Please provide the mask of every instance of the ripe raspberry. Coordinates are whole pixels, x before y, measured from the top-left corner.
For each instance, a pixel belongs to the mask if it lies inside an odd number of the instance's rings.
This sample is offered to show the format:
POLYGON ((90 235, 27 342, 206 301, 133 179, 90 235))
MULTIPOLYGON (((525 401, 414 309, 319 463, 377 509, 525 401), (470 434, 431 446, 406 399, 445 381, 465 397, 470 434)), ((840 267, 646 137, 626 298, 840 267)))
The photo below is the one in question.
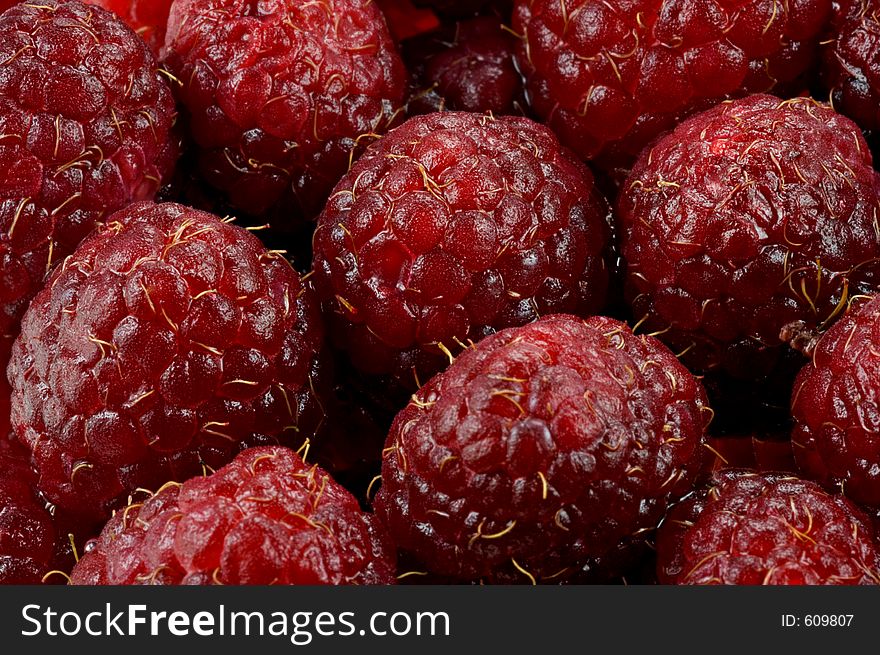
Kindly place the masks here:
POLYGON ((591 0, 516 0, 513 29, 523 37, 519 58, 534 111, 548 122, 563 142, 585 158, 600 159, 603 168, 628 167, 655 136, 673 127, 689 114, 709 107, 724 98, 797 86, 796 79, 810 69, 815 59, 818 39, 831 12, 831 0, 610 0, 602 3, 591 0))
POLYGON ((501 21, 496 17, 480 17, 455 23, 442 30, 410 39, 403 44, 403 55, 411 74, 411 97, 407 108, 410 115, 448 109, 459 111, 486 112, 497 114, 524 114, 525 101, 522 80, 514 64, 513 55, 517 40, 507 31, 503 30, 501 21))
POLYGON ((311 292, 282 256, 265 250, 256 237, 211 215, 174 204, 137 203, 113 215, 58 268, 25 314, 8 371, 13 391, 12 423, 18 439, 32 450, 41 493, 64 509, 102 516, 130 491, 192 476, 205 465, 215 468, 228 462, 241 447, 277 441, 297 444, 313 434, 321 419, 321 407, 313 389, 319 384, 322 331, 311 292))
POLYGON ((21 4, 0 15, 0 170, 5 171, 0 185, 0 362, 4 366, 22 314, 52 265, 69 254, 97 223, 133 200, 152 198, 173 166, 177 145, 172 136, 174 106, 169 88, 157 70, 157 62, 145 45, 112 13, 80 3, 44 0, 21 4))
POLYGON ((875 437, 880 421, 880 296, 867 300, 856 298, 845 316, 822 336, 815 348, 812 360, 801 372, 796 380, 792 400, 792 413, 795 423, 792 435, 796 460, 806 476, 830 488, 839 487, 848 496, 857 502, 880 508, 880 447, 875 437))
POLYGON ((671 510, 657 534, 658 576, 662 584, 804 585, 835 584, 880 584, 880 551, 874 541, 874 529, 865 516, 843 497, 827 494, 816 484, 781 474, 758 474, 742 470, 716 472, 708 485, 671 510))
POLYGON ((92 541, 71 575, 73 584, 102 585, 153 584, 221 584, 244 585, 285 584, 392 584, 395 580, 395 560, 393 548, 382 525, 371 515, 361 512, 356 499, 319 468, 305 464, 295 452, 278 446, 248 449, 216 473, 179 484, 168 484, 147 500, 116 513, 98 539, 92 541))
POLYGON ((200 170, 210 183, 227 194, 234 204, 248 213, 259 214, 276 205, 309 218, 316 216, 333 185, 348 168, 351 152, 363 135, 372 135, 386 128, 404 99, 405 73, 382 16, 372 0, 325 0, 321 2, 214 0, 176 0, 170 14, 164 54, 167 65, 180 80, 179 97, 189 115, 189 130, 200 151, 200 170))
POLYGON ((315 283, 356 366, 371 374, 393 373, 400 379, 412 381, 414 370, 422 381, 440 369, 447 359, 443 354, 496 329, 529 322, 544 313, 567 312, 589 315, 604 307, 609 276, 604 257, 608 240, 605 202, 596 190, 591 173, 567 151, 546 128, 523 118, 444 112, 413 118, 370 147, 337 187, 320 218, 314 240, 315 283))
POLYGON ((686 121, 641 156, 621 194, 618 207, 627 271, 627 294, 637 318, 644 317, 648 330, 662 332, 661 338, 675 350, 688 350, 684 361, 699 370, 723 367, 739 378, 750 378, 768 373, 780 355, 780 329, 796 321, 807 330, 827 325, 842 311, 848 297, 880 286, 880 234, 877 230, 879 176, 873 171, 870 152, 856 125, 829 109, 803 97, 787 101, 761 95, 726 103, 686 121))
POLYGON ((669 502, 688 492, 700 468, 704 433, 711 416, 701 384, 653 337, 633 335, 625 324, 602 316, 585 320, 560 314, 492 335, 459 357, 448 370, 429 381, 397 417, 386 442, 381 487, 374 505, 401 549, 421 561, 429 572, 470 580, 481 579, 495 582, 564 581, 591 559, 608 555, 621 543, 657 526, 669 502))
POLYGON ((843 5, 850 11, 840 11, 831 33, 823 49, 822 82, 826 90, 830 91, 832 103, 838 111, 850 117, 864 129, 873 130, 880 128, 880 21, 880 3, 876 0, 851 0, 843 5))
POLYGON ((30 467, 28 451, 3 437, 0 441, 0 584, 39 584, 46 573, 52 569, 56 532, 49 512, 34 494, 33 488, 36 478, 30 467))
POLYGON ((158 53, 164 42, 166 28, 170 8, 173 0, 86 0, 91 4, 98 5, 119 15, 150 47, 154 53, 158 53))

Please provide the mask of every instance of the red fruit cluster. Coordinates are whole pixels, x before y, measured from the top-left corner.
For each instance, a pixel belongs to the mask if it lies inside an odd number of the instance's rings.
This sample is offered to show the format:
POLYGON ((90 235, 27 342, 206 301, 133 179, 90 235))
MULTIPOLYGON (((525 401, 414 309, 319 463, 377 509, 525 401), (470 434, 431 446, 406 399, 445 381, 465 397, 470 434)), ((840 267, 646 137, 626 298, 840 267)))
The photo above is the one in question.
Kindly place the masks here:
POLYGON ((180 81, 179 98, 187 112, 189 131, 200 151, 200 169, 205 178, 245 212, 259 214, 275 206, 289 212, 288 223, 299 215, 314 218, 338 178, 347 170, 352 150, 365 138, 386 128, 403 102, 405 79, 403 67, 380 11, 371 0, 326 0, 322 2, 214 0, 177 0, 171 9, 164 53, 165 62, 180 81))
POLYGON ((831 0, 611 0, 603 3, 590 0, 516 0, 513 29, 523 36, 519 62, 527 77, 531 108, 559 134, 561 140, 583 157, 601 159, 604 166, 629 165, 655 136, 677 124, 681 119, 724 98, 781 89, 799 91, 797 79, 809 70, 815 58, 817 42, 831 12, 831 0))
POLYGON ((634 335, 624 323, 608 318, 579 319, 561 314, 487 337, 419 390, 395 420, 386 444, 380 489, 374 508, 388 526, 399 547, 432 573, 461 579, 500 582, 559 582, 574 577, 589 560, 612 553, 620 542, 657 526, 670 502, 689 491, 700 468, 704 433, 711 416, 701 384, 653 337, 634 335))
POLYGON ((158 54, 164 42, 166 27, 170 9, 173 0, 86 0, 92 4, 100 6, 117 14, 150 46, 154 53, 158 54))
POLYGON ((31 469, 27 451, 4 437, 0 439, 0 584, 38 584, 51 569, 55 549, 56 531, 48 511, 35 494, 33 489, 36 477, 31 469))
POLYGON ((729 470, 715 473, 708 485, 671 510, 657 534, 658 577, 661 584, 810 585, 833 584, 880 584, 880 550, 874 540, 874 529, 865 516, 843 497, 826 493, 816 484, 785 475, 729 470))
POLYGON ((13 391, 12 424, 19 440, 31 450, 42 494, 65 510, 105 517, 113 505, 138 487, 154 488, 168 480, 180 480, 226 463, 243 447, 279 441, 298 444, 313 434, 322 417, 316 389, 323 330, 310 291, 282 255, 266 250, 255 236, 214 216, 174 204, 136 203, 110 217, 54 273, 25 316, 8 371, 13 391))
POLYGON ((370 515, 362 512, 355 498, 317 467, 305 464, 295 452, 280 447, 251 448, 216 473, 179 484, 168 484, 151 497, 117 512, 97 539, 90 542, 72 573, 72 584, 105 585, 136 584, 222 584, 245 585, 288 584, 392 584, 395 580, 395 555, 384 528, 370 515))
POLYGON ((423 380, 441 368, 447 352, 454 351, 496 329, 525 323, 547 313, 568 312, 590 315, 604 306, 608 282, 606 204, 597 191, 591 173, 563 148, 549 130, 524 118, 458 113, 442 113, 413 118, 373 145, 339 183, 319 220, 314 239, 315 285, 331 313, 341 341, 358 367, 370 373, 392 373, 412 383, 414 371, 423 380))
POLYGON ((403 45, 403 57, 410 71, 412 92, 406 111, 411 115, 448 109, 456 111, 489 112, 496 114, 522 114, 526 105, 521 77, 514 64, 513 54, 517 41, 510 32, 505 30, 499 17, 479 17, 454 23, 442 30, 408 40, 403 45))
POLYGON ((677 351, 687 351, 683 360, 699 371, 722 367, 740 378, 766 375, 779 356, 782 328, 794 322, 799 330, 826 327, 842 312, 849 297, 880 287, 880 234, 877 230, 879 175, 873 170, 870 152, 858 128, 850 120, 809 99, 780 100, 774 97, 758 95, 722 104, 688 120, 643 153, 623 188, 618 205, 626 265, 627 296, 635 317, 677 351))
POLYGON ((20 317, 53 265, 67 256, 94 226, 133 200, 152 198, 172 167, 178 146, 172 135, 175 113, 171 92, 148 48, 122 21, 105 10, 74 1, 43 0, 20 4, 0 15, 0 194, 0 363, 5 364, 20 317))
POLYGON ((797 462, 806 475, 830 488, 839 488, 855 501, 880 508, 880 454, 876 434, 880 426, 880 296, 869 299, 856 299, 847 314, 818 341, 810 363, 802 370, 795 382, 792 400, 792 412, 795 422, 792 435, 797 462))

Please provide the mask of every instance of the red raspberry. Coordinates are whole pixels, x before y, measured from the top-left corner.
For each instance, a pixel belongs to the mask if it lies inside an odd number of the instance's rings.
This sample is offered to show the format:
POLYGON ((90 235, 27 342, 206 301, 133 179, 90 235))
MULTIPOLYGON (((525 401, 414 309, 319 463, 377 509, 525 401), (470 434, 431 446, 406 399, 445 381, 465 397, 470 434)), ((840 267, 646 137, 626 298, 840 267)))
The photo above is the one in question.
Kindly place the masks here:
POLYGON ((443 367, 444 354, 499 328, 526 323, 543 314, 565 311, 587 315, 603 308, 609 278, 604 257, 607 244, 606 205, 596 189, 590 172, 562 147, 549 130, 524 118, 445 112, 413 118, 370 147, 337 187, 320 218, 314 240, 314 264, 317 286, 356 365, 368 373, 392 373, 412 382, 414 372, 423 380, 443 367))
POLYGON ((397 417, 386 442, 381 487, 374 505, 401 549, 418 559, 429 572, 470 580, 481 579, 495 582, 564 581, 592 558, 607 556, 622 542, 657 526, 669 503, 688 491, 700 469, 704 432, 711 417, 701 385, 660 342, 651 337, 634 335, 624 323, 608 318, 579 319, 560 314, 489 336, 425 385, 397 417))
POLYGON ((404 100, 405 73, 382 16, 372 0, 325 0, 321 2, 216 0, 176 0, 170 14, 164 54, 167 65, 180 80, 179 97, 188 114, 190 134, 200 149, 200 171, 212 185, 228 194, 233 203, 248 213, 259 214, 276 205, 292 213, 311 218, 318 213, 332 186, 347 169, 353 148, 365 137, 385 129, 404 100))
POLYGON ((874 540, 874 529, 865 516, 843 497, 827 494, 816 484, 781 474, 729 470, 715 473, 708 485, 671 510, 657 534, 658 576, 661 584, 805 585, 834 584, 880 584, 880 551, 874 540))
POLYGON ((170 8, 173 0, 86 0, 89 2, 114 12, 139 34, 155 53, 159 52, 164 42, 166 28, 170 8))
POLYGON ((858 128, 851 121, 806 98, 785 101, 761 95, 724 103, 685 122, 641 155, 621 194, 618 207, 627 272, 627 294, 636 316, 675 350, 688 350, 683 361, 702 371, 722 366, 737 377, 748 378, 767 374, 780 356, 781 328, 795 321, 808 329, 827 325, 842 311, 848 297, 880 286, 880 234, 877 229, 879 176, 873 171, 870 152, 858 128))
POLYGON ((245 585, 284 584, 392 584, 395 580, 395 560, 393 548, 384 529, 373 516, 362 512, 355 498, 318 467, 305 464, 295 452, 279 447, 250 448, 213 475, 166 485, 153 496, 116 513, 98 538, 87 545, 85 554, 72 572, 72 584, 101 585, 158 584, 222 584, 245 585))
POLYGON ((792 413, 795 423, 792 435, 796 460, 804 474, 830 488, 839 487, 848 496, 857 502, 880 508, 880 446, 875 436, 880 423, 880 296, 869 299, 855 299, 848 313, 821 337, 812 354, 812 360, 801 372, 796 380, 792 400, 792 413))
POLYGON ((865 130, 880 130, 880 24, 877 19, 880 14, 880 3, 876 0, 851 0, 846 2, 836 18, 832 32, 823 50, 822 75, 823 86, 831 92, 831 100, 836 109, 851 118, 865 130))
POLYGON ((559 134, 561 141, 584 157, 601 159, 603 167, 629 166, 654 137, 677 124, 681 119, 724 98, 797 86, 796 79, 812 67, 820 34, 831 12, 831 0, 610 0, 598 3, 592 0, 516 0, 513 29, 523 36, 519 62, 526 75, 532 108, 559 134))
POLYGON ((113 14, 81 2, 42 1, 22 3, 0 15, 0 170, 5 171, 0 184, 0 364, 5 365, 22 314, 53 264, 67 256, 95 225, 133 200, 151 198, 173 166, 178 143, 171 137, 175 114, 170 90, 158 71, 156 60, 139 38, 113 14))
POLYGON ((190 477, 206 465, 215 468, 228 462, 241 447, 277 441, 297 444, 313 435, 322 413, 314 390, 318 382, 322 331, 311 293, 283 256, 265 250, 256 237, 211 215, 174 204, 137 203, 115 214, 57 269, 25 314, 8 373, 13 389, 12 423, 19 440, 31 448, 42 494, 66 510, 101 516, 132 490, 190 477))
POLYGON ((50 513, 34 494, 33 487, 37 479, 30 467, 29 452, 5 438, 0 438, 0 584, 37 584, 41 582, 45 574, 52 569, 56 532, 50 513))
POLYGON ((517 40, 502 28, 502 22, 496 17, 480 17, 455 23, 442 30, 410 39, 403 44, 403 55, 411 74, 411 97, 407 108, 410 115, 447 109, 459 111, 486 112, 497 114, 524 114, 525 101, 522 80, 514 64, 513 54, 517 40))

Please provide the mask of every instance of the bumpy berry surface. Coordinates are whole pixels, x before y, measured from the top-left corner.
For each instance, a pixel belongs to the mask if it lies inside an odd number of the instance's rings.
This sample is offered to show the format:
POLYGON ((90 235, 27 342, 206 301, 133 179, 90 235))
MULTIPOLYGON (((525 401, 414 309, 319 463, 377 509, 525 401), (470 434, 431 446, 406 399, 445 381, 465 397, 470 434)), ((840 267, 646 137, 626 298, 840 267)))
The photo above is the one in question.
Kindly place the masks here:
POLYGON ((399 548, 415 557, 430 572, 462 579, 501 582, 559 582, 575 576, 588 559, 610 554, 623 541, 658 524, 669 502, 688 492, 701 465, 704 431, 711 417, 702 387, 665 346, 652 337, 634 335, 624 323, 608 318, 580 319, 559 314, 489 336, 422 387, 396 419, 385 446, 381 487, 375 502, 377 513, 386 522, 399 548))
POLYGON ((4 171, 0 185, 0 363, 5 365, 21 316, 52 265, 70 253, 92 228, 116 210, 135 200, 151 198, 173 165, 177 147, 171 131, 176 116, 170 89, 158 71, 156 60, 139 38, 115 14, 77 2, 42 1, 17 5, 0 16, 0 170, 4 171))
POLYGON ((170 9, 173 0, 87 0, 92 4, 98 5, 119 15, 150 47, 153 51, 158 54, 164 42, 166 27, 170 9))
POLYGON ((154 488, 165 481, 185 479, 201 471, 203 463, 215 469, 229 461, 241 447, 277 441, 297 444, 314 433, 323 413, 313 389, 320 383, 322 327, 311 292, 281 255, 266 250, 256 237, 209 214, 172 204, 137 203, 115 214, 58 267, 26 313, 8 371, 13 391, 12 423, 18 439, 31 449, 41 492, 52 502, 79 513, 105 514, 112 503, 138 487, 154 488))
POLYGON ((36 477, 30 466, 29 452, 3 436, 0 440, 0 584, 38 584, 52 568, 56 535, 51 516, 45 507, 35 495, 33 489, 36 477))
POLYGON ((500 18, 487 16, 453 23, 442 30, 410 39, 403 44, 403 56, 411 75, 411 96, 407 108, 409 115, 447 109, 458 111, 491 112, 495 114, 520 114, 524 113, 525 101, 522 80, 514 64, 513 54, 517 41, 510 32, 503 30, 500 18))
POLYGON ((662 332, 661 338, 677 351, 688 349, 683 361, 702 371, 722 366, 740 378, 766 374, 779 357, 781 328, 797 321, 803 330, 826 326, 843 311, 847 298, 879 287, 880 233, 877 229, 879 176, 873 170, 870 152, 855 123, 808 99, 783 100, 760 95, 725 103, 690 119, 643 153, 622 190, 618 207, 627 271, 627 295, 637 319, 645 318, 648 332, 662 332))
POLYGON ((90 542, 71 576, 73 584, 222 584, 253 585, 276 584, 392 584, 395 580, 395 559, 393 547, 383 527, 372 515, 362 512, 355 498, 318 467, 305 464, 295 452, 281 447, 250 448, 214 474, 164 486, 152 497, 116 513, 97 540, 90 542))
POLYGON ((818 341, 811 361, 801 372, 796 380, 792 400, 792 414, 795 420, 792 437, 796 459, 805 475, 831 488, 842 489, 846 495, 863 504, 880 507, 880 446, 875 436, 880 423, 880 296, 870 300, 856 299, 847 314, 818 341))
POLYGON ((874 540, 874 529, 865 516, 843 497, 829 494, 813 483, 782 474, 729 470, 714 474, 708 485, 672 509, 657 534, 658 580, 664 584, 805 585, 880 584, 880 551, 874 540))
POLYGON ((402 103, 405 87, 405 72, 379 9, 369 0, 325 0, 321 2, 220 0, 177 0, 171 9, 164 53, 165 62, 180 80, 179 97, 187 112, 190 133, 200 150, 200 170, 209 182, 227 194, 233 203, 246 212, 258 214, 274 206, 311 218, 318 213, 329 191, 348 167, 351 152, 362 135, 373 135, 385 128, 402 103))
POLYGON ((842 4, 850 11, 841 11, 834 23, 833 31, 823 49, 822 82, 831 95, 831 100, 837 110, 851 118, 865 130, 875 130, 880 129, 880 3, 876 0, 851 0, 842 4))
POLYGON ((561 141, 586 158, 599 158, 605 166, 629 165, 655 136, 672 127, 685 117, 724 98, 787 88, 810 68, 815 58, 818 38, 831 12, 831 0, 612 0, 604 3, 591 0, 516 0, 513 29, 523 37, 519 63, 526 74, 532 107, 560 136, 561 141))
POLYGON ((336 188, 319 220, 314 240, 315 283, 355 364, 369 373, 392 373, 412 382, 414 369, 423 381, 447 361, 440 350, 454 351, 494 329, 526 323, 545 313, 569 312, 587 315, 603 308, 609 277, 604 257, 607 244, 606 204, 597 191, 591 173, 567 151, 546 128, 523 118, 448 112, 415 117, 370 147, 336 188))

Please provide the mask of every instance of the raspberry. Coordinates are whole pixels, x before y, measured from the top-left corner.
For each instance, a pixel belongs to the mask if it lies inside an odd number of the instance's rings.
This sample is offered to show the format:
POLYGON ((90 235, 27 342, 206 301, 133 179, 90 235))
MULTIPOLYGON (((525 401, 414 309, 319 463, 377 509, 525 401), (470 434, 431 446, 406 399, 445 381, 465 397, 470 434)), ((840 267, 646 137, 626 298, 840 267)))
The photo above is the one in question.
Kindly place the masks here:
POLYGON ((87 0, 92 4, 100 6, 117 14, 131 27, 135 30, 150 47, 154 53, 158 53, 164 42, 165 32, 170 9, 173 0, 87 0))
POLYGON ((382 485, 374 505, 400 548, 420 561, 429 572, 466 580, 559 582, 576 575, 588 560, 612 554, 621 543, 657 526, 669 503, 688 491, 700 469, 704 433, 711 417, 701 385, 657 339, 635 335, 620 321, 599 317, 583 320, 559 314, 489 336, 422 387, 395 420, 384 451, 382 485))
POLYGON ((441 369, 447 353, 498 328, 526 323, 545 313, 568 312, 590 315, 604 306, 609 276, 604 257, 608 240, 605 202, 596 190, 591 173, 557 142, 551 131, 526 119, 451 112, 415 117, 370 147, 339 184, 319 219, 314 239, 314 266, 317 286, 343 343, 357 366, 370 374, 394 373, 399 379, 413 381, 413 370, 422 380, 441 369))
POLYGON ((548 122, 563 142, 583 157, 600 160, 603 168, 628 167, 655 136, 677 124, 682 118, 715 104, 719 100, 748 93, 797 88, 799 77, 810 69, 816 57, 817 43, 831 11, 831 0, 610 0, 602 3, 591 0, 516 0, 513 29, 523 37, 519 58, 534 111, 548 122))
POLYGON ((379 9, 369 0, 325 0, 321 2, 214 0, 177 0, 171 9, 164 53, 166 63, 181 82, 178 95, 189 117, 189 130, 200 151, 200 169, 205 178, 245 212, 258 215, 271 208, 287 211, 286 222, 300 215, 310 218, 317 214, 329 191, 348 168, 351 152, 364 135, 374 135, 386 127, 403 101, 406 74, 379 9))
POLYGON ((5 438, 0 438, 0 584, 39 584, 46 573, 51 570, 56 532, 49 512, 34 494, 33 486, 36 481, 29 464, 29 452, 5 438))
POLYGON ((671 510, 657 534, 658 576, 661 584, 808 585, 831 584, 880 584, 880 551, 874 541, 874 529, 865 516, 843 497, 827 494, 817 484, 781 474, 729 470, 715 473, 708 485, 671 510))
POLYGON ((305 464, 296 453, 280 446, 248 449, 216 473, 179 484, 168 484, 148 499, 116 513, 98 538, 88 544, 84 555, 71 574, 73 584, 104 585, 151 584, 222 584, 245 585, 284 584, 392 584, 395 580, 395 560, 393 548, 383 528, 374 517, 361 511, 356 499, 319 468, 305 464))
POLYGON ((515 67, 513 57, 516 41, 510 33, 503 30, 501 21, 496 17, 480 17, 455 23, 444 29, 408 40, 403 45, 403 55, 411 74, 412 96, 408 104, 408 112, 412 115, 447 109, 459 111, 486 112, 497 114, 524 114, 525 101, 522 80, 515 67))
POLYGON ((880 296, 869 299, 855 299, 846 315, 822 336, 815 348, 812 360, 800 373, 795 382, 791 408, 795 423, 792 434, 796 459, 804 474, 830 488, 837 487, 856 502, 880 508, 880 448, 875 437, 880 421, 880 296))
POLYGON ((877 20, 880 9, 880 3, 875 0, 849 0, 836 17, 832 33, 823 49, 822 80, 825 89, 830 90, 832 103, 838 111, 850 117, 864 129, 873 130, 880 128, 880 60, 880 25, 877 20))
POLYGON ((314 388, 320 388, 322 330, 311 292, 281 255, 265 250, 256 237, 211 215, 174 204, 136 203, 110 217, 56 270, 25 315, 8 372, 13 391, 12 423, 18 439, 30 448, 40 477, 39 490, 52 502, 70 511, 102 517, 132 490, 190 477, 206 466, 217 468, 230 460, 241 447, 276 442, 299 443, 313 434, 323 415, 314 388))
POLYGON ((178 143, 171 137, 175 114, 170 90, 158 71, 154 56, 136 35, 110 12, 77 2, 42 1, 22 3, 0 15, 0 168, 4 173, 0 188, 0 364, 5 365, 22 314, 53 264, 67 256, 95 225, 133 200, 152 198, 173 166, 178 143))
POLYGON ((648 331, 662 332, 661 338, 675 350, 687 350, 683 360, 696 370, 723 368, 738 378, 752 378, 769 373, 781 355, 781 328, 796 322, 803 331, 829 325, 842 310, 848 297, 879 288, 880 235, 877 230, 878 181, 867 145, 853 122, 804 97, 786 101, 760 95, 722 104, 686 121, 640 156, 620 196, 618 208, 627 273, 627 295, 637 319, 643 317, 648 331))

